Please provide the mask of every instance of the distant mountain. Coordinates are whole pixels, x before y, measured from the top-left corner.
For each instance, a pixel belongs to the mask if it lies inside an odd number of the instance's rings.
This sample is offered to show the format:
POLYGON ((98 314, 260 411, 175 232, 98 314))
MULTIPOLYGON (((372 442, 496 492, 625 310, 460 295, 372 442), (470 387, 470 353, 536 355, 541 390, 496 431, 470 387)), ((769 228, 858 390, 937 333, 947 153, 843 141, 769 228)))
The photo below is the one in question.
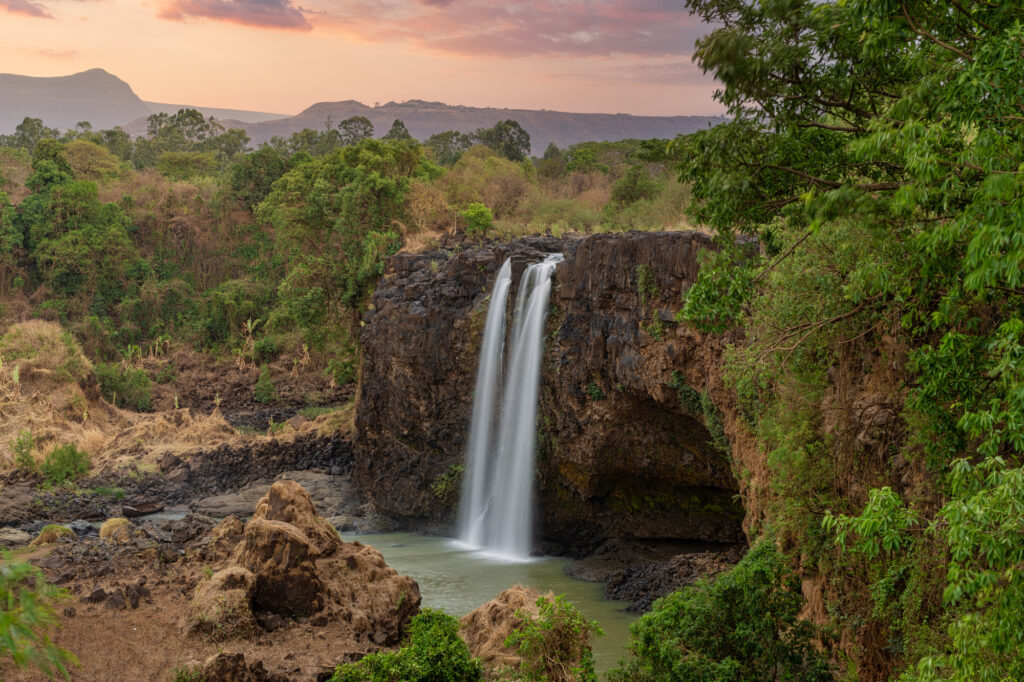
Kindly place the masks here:
POLYGON ((401 119, 413 137, 424 140, 436 133, 452 130, 467 132, 489 127, 502 120, 514 119, 530 134, 533 154, 541 154, 552 141, 561 148, 581 141, 614 141, 626 139, 672 138, 679 134, 690 133, 724 121, 723 117, 693 116, 635 116, 627 114, 593 114, 521 109, 479 108, 416 100, 370 107, 353 100, 315 104, 296 116, 252 124, 235 121, 221 121, 228 126, 245 128, 255 145, 264 142, 275 136, 287 137, 305 128, 323 130, 328 120, 334 125, 351 116, 364 116, 372 122, 378 137, 387 133, 395 119, 401 119))
POLYGON ((386 134, 395 119, 401 119, 414 138, 424 140, 437 133, 452 130, 469 133, 507 119, 516 120, 530 134, 533 154, 541 154, 551 141, 561 147, 583 141, 614 141, 631 138, 670 138, 702 129, 723 121, 721 117, 695 116, 635 116, 627 114, 593 114, 521 109, 479 108, 416 100, 370 107, 354 100, 318 103, 295 116, 258 112, 143 102, 127 83, 100 68, 68 76, 45 78, 0 74, 0 134, 10 134, 26 116, 41 118, 47 126, 63 130, 72 128, 79 122, 88 120, 96 130, 120 125, 133 135, 145 134, 147 117, 156 112, 173 113, 182 108, 191 107, 216 118, 225 126, 245 128, 255 146, 276 136, 286 137, 305 128, 320 130, 354 116, 364 116, 372 122, 378 137, 386 134))
POLYGON ((206 117, 213 117, 218 120, 230 120, 234 122, 249 123, 256 123, 289 117, 286 114, 248 111, 243 110, 202 107, 191 105, 180 105, 149 102, 144 102, 150 109, 152 113, 159 113, 176 114, 180 109, 191 108, 196 109, 206 117))
POLYGON ((72 128, 79 122, 88 121, 97 129, 113 127, 152 113, 148 106, 136 95, 127 83, 101 69, 92 69, 81 73, 59 77, 32 77, 0 73, 0 134, 10 134, 25 117, 41 118, 46 126, 63 130, 72 128))

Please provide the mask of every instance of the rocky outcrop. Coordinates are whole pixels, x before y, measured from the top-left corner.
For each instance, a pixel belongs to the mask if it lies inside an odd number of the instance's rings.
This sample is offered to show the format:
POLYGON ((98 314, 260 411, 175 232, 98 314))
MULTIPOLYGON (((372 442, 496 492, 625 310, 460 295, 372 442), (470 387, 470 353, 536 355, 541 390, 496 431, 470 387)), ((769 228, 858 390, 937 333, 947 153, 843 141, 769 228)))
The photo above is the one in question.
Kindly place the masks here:
POLYGON ((719 417, 709 389, 720 370, 723 339, 705 337, 675 320, 682 294, 697 277, 699 251, 710 246, 710 238, 694 232, 608 234, 566 239, 535 237, 455 251, 398 254, 390 259, 364 321, 362 378, 357 406, 354 481, 379 511, 411 525, 429 520, 440 525, 451 520, 468 427, 478 354, 491 284, 504 259, 512 258, 515 285, 526 266, 557 250, 567 257, 556 271, 550 307, 538 422, 540 531, 544 551, 584 554, 611 537, 663 540, 742 541, 742 508, 734 500, 737 490, 719 417))
MULTIPOLYGON (((541 595, 537 590, 517 585, 503 591, 494 599, 475 609, 460 620, 459 636, 466 642, 473 657, 479 658, 489 677, 502 668, 517 670, 522 659, 518 651, 505 646, 506 638, 524 623, 517 613, 534 619, 540 612, 536 602, 541 595)), ((549 600, 554 600, 554 594, 549 592, 546 596, 549 600)))
POLYGON ((159 460, 160 470, 172 481, 187 489, 192 494, 208 494, 236 490, 258 480, 269 478, 287 470, 321 468, 335 475, 347 474, 351 470, 352 456, 351 443, 347 436, 306 435, 289 439, 273 438, 255 442, 225 443, 211 449, 201 449, 179 454, 165 452, 159 460))
MULTIPOLYGON (((418 611, 421 599, 416 582, 388 567, 379 551, 360 543, 343 543, 335 530, 319 516, 307 492, 294 481, 277 481, 257 504, 252 519, 247 522, 227 565, 198 585, 191 602, 188 627, 190 633, 210 638, 224 639, 250 636, 257 631, 257 622, 270 622, 267 618, 308 618, 313 625, 345 622, 354 640, 381 646, 398 644, 409 620, 418 611)), ((213 533, 214 541, 237 537, 237 520, 217 526, 223 532, 213 533)))

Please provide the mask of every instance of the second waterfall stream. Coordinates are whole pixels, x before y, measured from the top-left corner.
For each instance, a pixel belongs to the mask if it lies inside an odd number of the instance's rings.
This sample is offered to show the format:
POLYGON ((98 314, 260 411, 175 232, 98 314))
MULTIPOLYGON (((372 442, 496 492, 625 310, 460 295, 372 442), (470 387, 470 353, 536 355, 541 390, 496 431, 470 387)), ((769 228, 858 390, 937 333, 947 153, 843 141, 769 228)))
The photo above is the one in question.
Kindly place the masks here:
POLYGON ((506 312, 511 284, 511 262, 507 259, 499 271, 491 294, 478 369, 460 510, 459 539, 468 545, 506 558, 523 560, 529 557, 533 542, 533 508, 537 407, 544 334, 553 271, 563 259, 562 254, 551 254, 542 262, 528 266, 521 279, 506 350, 506 312))

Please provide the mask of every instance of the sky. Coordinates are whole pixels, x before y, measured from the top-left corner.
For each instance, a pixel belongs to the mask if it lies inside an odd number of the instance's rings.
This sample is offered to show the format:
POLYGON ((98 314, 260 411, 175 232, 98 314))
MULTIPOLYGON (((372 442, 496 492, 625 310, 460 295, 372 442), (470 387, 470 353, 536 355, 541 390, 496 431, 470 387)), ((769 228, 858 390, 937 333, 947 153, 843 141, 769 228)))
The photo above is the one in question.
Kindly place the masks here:
POLYGON ((464 105, 646 115, 718 114, 724 110, 712 97, 717 85, 691 61, 695 41, 709 29, 687 13, 680 0, 182 0, 0 0, 0 72, 34 76, 60 76, 100 67, 127 81, 145 101, 293 114, 316 102, 353 99, 369 104, 418 99, 464 105))

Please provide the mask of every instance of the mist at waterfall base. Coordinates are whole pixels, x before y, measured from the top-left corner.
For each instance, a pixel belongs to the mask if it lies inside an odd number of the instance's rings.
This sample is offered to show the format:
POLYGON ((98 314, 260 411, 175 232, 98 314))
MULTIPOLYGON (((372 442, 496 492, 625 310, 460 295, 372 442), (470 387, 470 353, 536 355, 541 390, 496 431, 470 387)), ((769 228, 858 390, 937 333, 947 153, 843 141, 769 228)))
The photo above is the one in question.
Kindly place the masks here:
POLYGON ((507 368, 503 377, 502 369, 505 364, 506 310, 512 281, 510 260, 506 260, 499 271, 492 291, 484 332, 477 378, 460 509, 459 540, 468 546, 508 560, 528 560, 533 545, 533 504, 537 408, 545 322, 547 316, 552 274, 564 257, 560 254, 551 254, 544 261, 528 266, 521 279, 508 340, 507 368))

